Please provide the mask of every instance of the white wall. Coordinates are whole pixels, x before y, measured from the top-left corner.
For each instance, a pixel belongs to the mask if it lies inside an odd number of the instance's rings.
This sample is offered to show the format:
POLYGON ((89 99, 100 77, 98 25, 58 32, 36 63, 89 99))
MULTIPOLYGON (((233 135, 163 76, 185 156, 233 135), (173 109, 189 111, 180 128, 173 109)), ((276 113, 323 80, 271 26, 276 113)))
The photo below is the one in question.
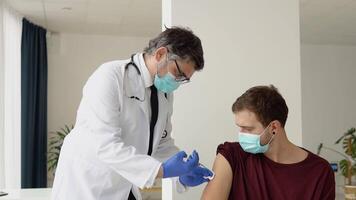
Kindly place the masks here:
POLYGON ((105 62, 113 60, 130 58, 131 54, 142 50, 148 43, 148 38, 134 37, 122 37, 99 35, 85 35, 60 33, 62 34, 52 34, 48 39, 48 64, 49 68, 48 73, 48 131, 54 131, 60 129, 65 124, 75 124, 76 113, 82 94, 82 89, 89 76, 93 73, 95 69, 105 62))
MULTIPOLYGON (((103 63, 108 61, 120 59, 126 59, 130 57, 132 53, 141 51, 148 43, 148 38, 140 37, 126 37, 99 35, 86 35, 62 33, 53 34, 47 38, 48 50, 48 132, 59 130, 66 124, 71 125, 75 123, 77 109, 79 105, 82 95, 82 89, 85 83, 94 70, 103 63)), ((48 185, 51 186, 53 178, 50 173, 48 185)))
MULTIPOLYGON (((301 93, 299 25, 299 0, 247 1, 240 0, 218 1, 198 0, 194 1, 182 0, 171 2, 172 13, 171 18, 173 25, 181 25, 190 27, 202 40, 205 55, 206 65, 203 71, 194 75, 192 82, 181 87, 175 94, 173 125, 173 133, 177 143, 181 148, 190 151, 197 149, 200 154, 202 163, 211 167, 214 159, 217 146, 225 141, 237 141, 237 130, 234 124, 231 106, 237 97, 252 86, 271 83, 278 87, 285 98, 290 110, 286 128, 289 138, 298 145, 302 144, 301 126, 301 93)), ((174 199, 199 199, 204 186, 192 189, 186 194, 175 195, 174 199)), ((169 21, 169 17, 162 18, 169 21)))
MULTIPOLYGON (((356 59, 356 46, 345 46, 317 45, 303 44, 301 49, 302 95, 302 100, 303 146, 316 153, 318 145, 322 143, 338 150, 342 151, 341 145, 334 145, 335 141, 345 132, 352 127, 356 127, 356 59)), ((320 154, 329 161, 338 161, 343 158, 334 153, 326 150, 320 154)), ((343 177, 337 176, 337 184, 343 184, 343 177)))

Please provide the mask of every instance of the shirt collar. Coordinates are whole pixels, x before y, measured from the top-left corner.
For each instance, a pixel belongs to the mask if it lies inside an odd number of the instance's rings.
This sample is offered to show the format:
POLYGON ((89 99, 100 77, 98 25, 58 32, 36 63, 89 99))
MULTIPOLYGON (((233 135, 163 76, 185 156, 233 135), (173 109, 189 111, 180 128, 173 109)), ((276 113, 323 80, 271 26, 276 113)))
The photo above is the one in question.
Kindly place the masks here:
POLYGON ((136 61, 137 64, 140 69, 142 77, 144 81, 145 87, 147 88, 152 86, 153 84, 153 79, 146 65, 144 60, 143 53, 140 53, 136 55, 134 61, 136 61))

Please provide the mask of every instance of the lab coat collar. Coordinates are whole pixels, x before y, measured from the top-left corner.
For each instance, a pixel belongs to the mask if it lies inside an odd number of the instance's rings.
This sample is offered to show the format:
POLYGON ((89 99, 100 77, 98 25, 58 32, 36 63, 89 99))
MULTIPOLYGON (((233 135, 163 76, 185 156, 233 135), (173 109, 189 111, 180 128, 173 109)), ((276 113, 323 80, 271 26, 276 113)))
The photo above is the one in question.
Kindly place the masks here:
POLYGON ((151 87, 153 84, 153 79, 146 65, 144 60, 143 53, 140 53, 135 56, 137 58, 134 60, 138 60, 138 62, 136 62, 138 65, 140 69, 144 82, 146 88, 151 87))

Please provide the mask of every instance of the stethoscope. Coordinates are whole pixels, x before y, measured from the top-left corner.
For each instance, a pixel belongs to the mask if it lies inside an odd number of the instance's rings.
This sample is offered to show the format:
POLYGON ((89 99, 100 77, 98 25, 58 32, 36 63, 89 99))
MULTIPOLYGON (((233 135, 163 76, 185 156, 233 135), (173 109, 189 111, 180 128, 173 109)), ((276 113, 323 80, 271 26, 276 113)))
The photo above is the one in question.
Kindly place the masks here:
MULTIPOLYGON (((127 63, 124 68, 125 72, 124 70, 124 79, 123 81, 125 85, 125 79, 127 70, 129 66, 133 66, 136 70, 138 75, 139 75, 141 80, 143 84, 144 85, 141 73, 138 67, 134 61, 134 56, 137 54, 135 54, 131 55, 131 57, 130 62, 127 63)), ((129 98, 132 99, 139 100, 137 101, 144 102, 145 100, 145 92, 143 92, 143 97, 141 98, 137 96, 133 95, 128 95, 127 96, 126 91, 124 88, 124 95, 129 98)))

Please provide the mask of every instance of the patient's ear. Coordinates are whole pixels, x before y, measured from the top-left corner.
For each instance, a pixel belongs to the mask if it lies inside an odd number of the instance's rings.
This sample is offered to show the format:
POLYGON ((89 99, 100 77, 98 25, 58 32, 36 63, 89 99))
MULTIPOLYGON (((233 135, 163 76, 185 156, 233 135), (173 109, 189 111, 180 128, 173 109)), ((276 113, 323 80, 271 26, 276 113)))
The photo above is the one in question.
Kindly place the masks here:
POLYGON ((270 126, 271 130, 271 133, 274 135, 278 134, 278 133, 282 127, 281 123, 277 120, 275 120, 271 122, 271 128, 270 126))

